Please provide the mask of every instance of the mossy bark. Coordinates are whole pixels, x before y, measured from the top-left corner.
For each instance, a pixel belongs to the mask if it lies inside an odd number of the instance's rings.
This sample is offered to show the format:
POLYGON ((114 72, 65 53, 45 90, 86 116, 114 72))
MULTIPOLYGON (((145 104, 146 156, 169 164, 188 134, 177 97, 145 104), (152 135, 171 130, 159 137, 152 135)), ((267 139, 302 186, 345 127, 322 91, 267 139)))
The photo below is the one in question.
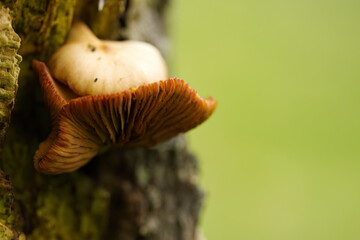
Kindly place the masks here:
POLYGON ((164 27, 164 16, 167 0, 106 0, 102 1, 82 0, 9 0, 3 2, 3 6, 9 8, 12 19, 12 25, 22 41, 20 50, 23 60, 20 66, 19 88, 13 113, 1 154, 0 168, 8 174, 0 172, 0 233, 0 239, 19 239, 23 238, 40 240, 63 239, 119 239, 124 240, 147 239, 161 240, 182 239, 196 239, 196 226, 203 196, 197 184, 197 160, 188 150, 183 135, 152 148, 114 148, 97 157, 77 172, 55 176, 45 176, 34 171, 32 158, 39 143, 45 139, 50 130, 50 121, 39 84, 31 69, 31 62, 34 58, 46 61, 57 48, 62 45, 73 20, 79 19, 87 23, 99 37, 110 39, 135 39, 149 42, 157 46, 166 56, 167 42, 164 27))

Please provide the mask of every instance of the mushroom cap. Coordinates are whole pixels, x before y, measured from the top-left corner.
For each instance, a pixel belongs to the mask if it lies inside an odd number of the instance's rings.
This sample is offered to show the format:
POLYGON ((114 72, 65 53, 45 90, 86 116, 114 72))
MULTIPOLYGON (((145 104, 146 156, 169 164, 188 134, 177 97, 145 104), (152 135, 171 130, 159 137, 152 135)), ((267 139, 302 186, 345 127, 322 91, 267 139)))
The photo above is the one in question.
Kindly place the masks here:
POLYGON ((185 132, 195 127, 204 121, 213 113, 217 104, 215 100, 211 98, 205 100, 198 95, 195 90, 182 80, 174 78, 143 85, 137 88, 132 88, 116 93, 85 96, 78 96, 65 86, 54 80, 45 64, 34 59, 33 67, 39 76, 46 100, 49 106, 52 119, 52 131, 49 136, 39 147, 34 157, 35 168, 40 172, 47 174, 58 174, 76 170, 85 164, 105 146, 113 144, 120 146, 151 146, 171 138, 182 132, 185 132))
POLYGON ((52 75, 59 81, 68 86, 74 92, 81 96, 99 94, 109 94, 123 91, 131 88, 135 88, 146 84, 168 79, 167 68, 165 62, 157 48, 145 42, 133 41, 104 41, 97 38, 84 23, 77 22, 70 31, 67 43, 60 48, 51 58, 49 62, 49 68, 52 75))

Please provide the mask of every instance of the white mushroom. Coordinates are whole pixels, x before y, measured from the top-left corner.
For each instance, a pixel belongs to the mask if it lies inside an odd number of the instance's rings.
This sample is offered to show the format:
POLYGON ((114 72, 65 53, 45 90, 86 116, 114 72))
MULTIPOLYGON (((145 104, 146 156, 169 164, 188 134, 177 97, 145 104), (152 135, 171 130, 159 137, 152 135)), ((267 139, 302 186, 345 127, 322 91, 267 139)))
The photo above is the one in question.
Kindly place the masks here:
POLYGON ((100 94, 109 94, 123 91, 132 88, 136 88, 143 85, 159 81, 168 79, 167 68, 165 62, 160 53, 155 47, 145 42, 133 41, 103 41, 97 38, 88 28, 85 24, 78 22, 70 31, 67 43, 56 52, 51 58, 49 62, 49 68, 54 78, 66 85, 80 96, 100 94))

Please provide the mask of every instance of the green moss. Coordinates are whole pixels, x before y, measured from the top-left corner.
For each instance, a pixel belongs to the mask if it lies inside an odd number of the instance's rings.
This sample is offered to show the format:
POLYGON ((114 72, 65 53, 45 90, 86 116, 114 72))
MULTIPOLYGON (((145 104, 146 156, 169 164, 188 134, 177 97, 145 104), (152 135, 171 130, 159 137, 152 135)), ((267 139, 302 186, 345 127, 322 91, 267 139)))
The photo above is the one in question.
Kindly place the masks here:
POLYGON ((36 205, 36 219, 37 217, 36 227, 32 233, 28 235, 28 239, 44 240, 59 239, 79 240, 84 239, 95 240, 101 238, 106 222, 109 203, 109 193, 105 190, 101 188, 94 189, 92 180, 75 172, 74 174, 67 174, 47 179, 47 184, 44 191, 40 192, 37 198, 36 205))
POLYGON ((12 230, 11 230, 7 227, 1 223, 0 224, 0 239, 5 240, 12 240, 14 238, 14 234, 12 230))
POLYGON ((63 44, 67 35, 67 33, 71 26, 74 8, 76 0, 56 0, 52 1, 40 0, 18 0, 15 9, 16 14, 15 29, 23 38, 23 43, 21 49, 21 55, 33 53, 38 54, 40 59, 47 60, 55 50, 63 44))
POLYGON ((5 173, 0 170, 0 240, 14 239, 18 239, 19 234, 17 232, 20 228, 18 224, 22 221, 16 222, 16 219, 20 219, 18 213, 14 208, 14 201, 13 189, 8 177, 5 173))
POLYGON ((17 90, 18 84, 18 77, 20 69, 19 64, 21 60, 21 56, 17 54, 17 52, 20 46, 20 38, 14 31, 11 24, 10 10, 0 5, 0 73, 0 144, 1 144, 6 134, 6 130, 8 126, 11 112, 13 108, 15 99, 15 95, 17 90))
MULTIPOLYGON (((11 21, 10 10, 4 7, 0 3, 0 86, 0 144, 2 143, 5 137, 9 123, 11 112, 13 108, 18 85, 19 65, 21 61, 21 56, 17 54, 17 52, 20 46, 20 38, 13 30, 11 21)), ((6 174, 0 170, 0 239, 18 239, 19 235, 16 231, 21 229, 21 220, 17 221, 15 220, 20 218, 18 212, 14 207, 14 201, 13 188, 6 174)))
POLYGON ((116 33, 118 31, 115 31, 121 27, 117 24, 119 24, 117 20, 117 19, 125 14, 126 7, 126 0, 107 0, 109 1, 105 1, 105 4, 102 9, 99 9, 93 17, 93 21, 90 23, 95 34, 96 35, 101 38, 108 39, 112 39, 115 37, 108 34, 112 33, 116 33))
MULTIPOLYGON (((32 158, 39 143, 44 137, 49 126, 49 120, 43 104, 42 93, 31 69, 31 62, 34 57, 40 59, 46 60, 64 41, 71 24, 75 0, 55 1, 36 0, 32 1, 18 0, 14 6, 15 25, 16 30, 23 39, 20 51, 25 59, 21 66, 22 72, 19 80, 20 84, 19 95, 17 99, 18 103, 13 115, 13 124, 8 130, 8 135, 1 154, 0 168, 5 169, 9 174, 14 187, 10 194, 15 193, 17 201, 12 197, 12 205, 22 208, 27 222, 28 239, 77 239, 71 237, 76 235, 78 239, 86 239, 80 230, 82 211, 89 213, 91 209, 91 193, 90 189, 80 201, 85 202, 89 201, 87 208, 81 209, 72 208, 76 201, 76 197, 73 193, 77 179, 67 180, 68 175, 51 178, 37 174, 33 167, 32 158)), ((21 44, 15 44, 11 41, 8 45, 9 50, 4 55, 4 61, 0 61, 0 70, 6 69, 0 76, 0 87, 5 86, 0 91, 0 119, 8 119, 6 112, 1 111, 1 104, 6 107, 9 103, 8 98, 14 98, 17 87, 11 88, 11 84, 17 83, 10 73, 14 72, 11 67, 15 65, 8 61, 8 56, 14 53, 13 49, 21 44)), ((21 220, 9 204, 5 204, 9 197, 0 200, 0 212, 5 212, 0 217, 4 226, 11 226, 10 228, 22 229, 21 220)), ((100 225, 90 227, 93 232, 89 239, 100 239, 92 236, 100 236, 100 225)), ((96 222, 95 217, 90 213, 88 222, 96 222)), ((0 36, 0 42, 4 38, 0 36)))

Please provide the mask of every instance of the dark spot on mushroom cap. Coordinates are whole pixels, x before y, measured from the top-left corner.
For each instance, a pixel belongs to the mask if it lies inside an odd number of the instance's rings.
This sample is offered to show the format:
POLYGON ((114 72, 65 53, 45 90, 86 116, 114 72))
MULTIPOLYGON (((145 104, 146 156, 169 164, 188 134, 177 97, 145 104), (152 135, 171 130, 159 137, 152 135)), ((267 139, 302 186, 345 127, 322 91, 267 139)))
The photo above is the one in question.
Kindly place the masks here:
POLYGON ((96 78, 95 77, 94 82, 97 82, 98 80, 98 78, 96 78))
POLYGON ((92 52, 96 51, 96 47, 91 44, 88 44, 88 47, 90 50, 92 52))

